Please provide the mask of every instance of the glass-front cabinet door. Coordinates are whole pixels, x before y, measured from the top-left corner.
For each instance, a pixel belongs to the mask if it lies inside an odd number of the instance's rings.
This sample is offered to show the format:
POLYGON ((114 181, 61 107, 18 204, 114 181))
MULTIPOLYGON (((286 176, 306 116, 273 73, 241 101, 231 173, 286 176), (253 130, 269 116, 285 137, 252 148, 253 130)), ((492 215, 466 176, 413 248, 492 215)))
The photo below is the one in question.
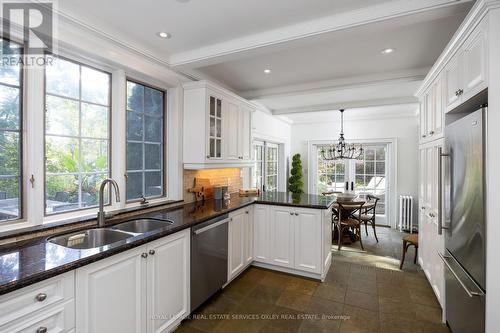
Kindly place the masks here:
POLYGON ((216 97, 210 96, 209 99, 209 131, 208 146, 208 150, 207 159, 222 159, 222 100, 216 97))

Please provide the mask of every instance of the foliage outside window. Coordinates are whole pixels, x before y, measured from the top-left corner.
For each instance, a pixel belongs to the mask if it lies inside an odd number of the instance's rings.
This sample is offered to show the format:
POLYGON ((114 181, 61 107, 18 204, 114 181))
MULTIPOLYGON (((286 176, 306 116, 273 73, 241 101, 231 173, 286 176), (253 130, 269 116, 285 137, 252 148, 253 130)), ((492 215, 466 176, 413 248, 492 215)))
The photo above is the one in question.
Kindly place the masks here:
MULTIPOLYGON (((2 63, 0 66, 0 221, 21 219, 22 215, 22 113, 22 70, 20 65, 11 65, 2 63)), ((2 39, 0 39, 0 49, 2 57, 19 56, 22 52, 22 47, 18 44, 2 39)))
MULTIPOLYGON (((110 175, 109 161, 110 139, 109 128, 111 75, 102 71, 74 62, 54 57, 52 65, 47 65, 45 71, 45 101, 46 105, 45 114, 45 214, 51 214, 97 206, 99 187, 102 181, 110 175)), ((106 195, 105 201, 109 201, 109 195, 106 195)))
POLYGON ((164 195, 164 136, 163 132, 164 126, 164 92, 132 81, 127 81, 127 143, 126 154, 127 176, 127 185, 126 194, 127 200, 134 200, 144 198, 160 197, 164 195))

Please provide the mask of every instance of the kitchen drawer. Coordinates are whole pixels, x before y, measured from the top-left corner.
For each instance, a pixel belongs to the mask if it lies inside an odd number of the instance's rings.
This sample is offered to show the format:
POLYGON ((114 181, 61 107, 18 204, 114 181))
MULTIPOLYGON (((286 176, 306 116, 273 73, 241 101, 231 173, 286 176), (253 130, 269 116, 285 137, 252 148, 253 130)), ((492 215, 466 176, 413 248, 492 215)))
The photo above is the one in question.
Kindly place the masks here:
POLYGON ((67 333, 72 332, 75 325, 75 306, 74 299, 62 303, 41 312, 35 316, 31 316, 23 317, 23 319, 0 328, 0 333, 67 333))
POLYGON ((0 296, 0 327, 20 319, 32 318, 38 312, 65 301, 74 298, 74 273, 73 271, 21 289, 5 295, 0 296))

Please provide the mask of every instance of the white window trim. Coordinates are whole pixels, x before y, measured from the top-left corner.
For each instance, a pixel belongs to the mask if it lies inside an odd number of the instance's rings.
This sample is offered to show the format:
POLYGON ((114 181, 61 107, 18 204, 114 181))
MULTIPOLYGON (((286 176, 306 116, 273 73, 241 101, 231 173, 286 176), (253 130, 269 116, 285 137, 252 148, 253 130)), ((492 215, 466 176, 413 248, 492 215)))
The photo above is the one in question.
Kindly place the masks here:
MULTIPOLYGON (((285 150, 286 144, 284 140, 280 140, 275 138, 271 138, 268 136, 261 135, 257 136, 254 134, 252 141, 252 154, 253 152, 253 147, 256 142, 262 143, 263 148, 264 146, 264 142, 268 144, 274 145, 278 147, 278 177, 277 191, 282 192, 286 191, 287 184, 286 173, 286 161, 285 150)), ((252 184, 253 171, 254 165, 249 170, 248 175, 249 179, 248 183, 252 184)), ((263 176, 262 180, 264 185, 265 180, 263 176)), ((264 175, 264 170, 263 171, 263 175, 264 175)))
MULTIPOLYGON (((396 221, 398 205, 397 204, 398 193, 396 193, 398 188, 397 183, 398 166, 397 145, 397 138, 381 138, 377 139, 362 139, 350 140, 346 139, 346 141, 355 141, 356 143, 367 144, 388 144, 389 159, 386 168, 388 175, 389 186, 391 197, 386 199, 387 211, 388 213, 386 217, 389 225, 393 228, 396 228, 397 221, 396 221)), ((338 142, 335 140, 312 140, 308 142, 308 160, 307 164, 308 176, 308 189, 309 193, 315 193, 314 185, 315 175, 317 171, 317 160, 312 156, 317 156, 317 146, 319 145, 332 144, 338 142)))

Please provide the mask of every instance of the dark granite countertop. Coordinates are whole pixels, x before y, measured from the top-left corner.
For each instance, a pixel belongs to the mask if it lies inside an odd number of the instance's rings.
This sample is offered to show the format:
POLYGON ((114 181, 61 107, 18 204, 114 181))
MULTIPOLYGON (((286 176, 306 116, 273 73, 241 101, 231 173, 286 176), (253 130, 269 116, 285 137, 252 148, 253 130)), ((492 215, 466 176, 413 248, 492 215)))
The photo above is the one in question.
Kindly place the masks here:
POLYGON ((294 197, 285 193, 266 193, 257 197, 240 197, 234 194, 226 205, 223 201, 208 200, 203 203, 191 203, 139 215, 136 217, 153 217, 172 220, 173 224, 154 231, 129 238, 125 240, 103 247, 85 250, 71 249, 48 242, 46 238, 38 239, 20 244, 15 243, 6 247, 0 248, 0 295, 8 293, 18 289, 38 282, 130 249, 185 229, 207 220, 255 203, 274 205, 280 205, 320 209, 326 209, 334 202, 335 198, 304 194, 298 197, 294 197))

